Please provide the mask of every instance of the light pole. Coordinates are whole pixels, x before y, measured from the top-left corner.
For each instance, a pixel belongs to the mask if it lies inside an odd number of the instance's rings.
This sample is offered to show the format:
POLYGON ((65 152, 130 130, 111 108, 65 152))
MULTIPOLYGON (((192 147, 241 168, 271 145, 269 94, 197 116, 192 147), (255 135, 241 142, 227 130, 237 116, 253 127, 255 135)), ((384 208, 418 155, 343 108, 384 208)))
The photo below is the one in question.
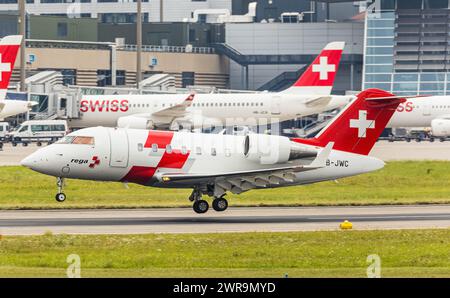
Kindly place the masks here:
POLYGON ((25 80, 26 78, 26 68, 25 70, 26 64, 25 57, 26 57, 25 53, 26 45, 26 21, 25 4, 25 0, 19 0, 18 2, 20 15, 19 16, 19 32, 21 36, 22 34, 22 40, 20 50, 20 91, 25 92, 26 90, 25 80))
POLYGON ((142 80, 141 65, 142 43, 142 0, 137 0, 137 20, 136 37, 137 49, 136 70, 136 85, 139 90, 139 84, 142 80))

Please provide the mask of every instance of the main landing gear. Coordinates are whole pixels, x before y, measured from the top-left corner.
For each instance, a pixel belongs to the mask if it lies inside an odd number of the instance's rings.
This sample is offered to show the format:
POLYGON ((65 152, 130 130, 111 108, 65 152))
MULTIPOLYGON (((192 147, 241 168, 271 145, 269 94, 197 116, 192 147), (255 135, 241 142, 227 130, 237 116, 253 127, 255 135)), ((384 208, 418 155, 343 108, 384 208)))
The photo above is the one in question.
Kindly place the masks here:
POLYGON ((207 201, 203 200, 196 200, 193 205, 193 209, 196 213, 201 214, 206 213, 209 209, 209 205, 207 201))
POLYGON ((228 207, 228 202, 225 198, 221 197, 214 199, 212 205, 214 210, 218 212, 222 212, 226 210, 228 207))
POLYGON ((58 176, 57 181, 58 192, 55 197, 56 201, 60 202, 64 202, 66 199, 66 195, 62 192, 63 190, 64 182, 64 178, 59 177, 58 176))
MULTIPOLYGON (((202 194, 201 190, 197 189, 194 189, 190 197, 189 196, 190 201, 193 201, 193 209, 196 213, 201 214, 202 214, 206 213, 209 209, 209 203, 205 200, 202 199, 202 194)), ((217 197, 213 200, 212 205, 213 209, 218 212, 222 212, 226 210, 228 207, 228 202, 222 195, 221 197, 217 197)))

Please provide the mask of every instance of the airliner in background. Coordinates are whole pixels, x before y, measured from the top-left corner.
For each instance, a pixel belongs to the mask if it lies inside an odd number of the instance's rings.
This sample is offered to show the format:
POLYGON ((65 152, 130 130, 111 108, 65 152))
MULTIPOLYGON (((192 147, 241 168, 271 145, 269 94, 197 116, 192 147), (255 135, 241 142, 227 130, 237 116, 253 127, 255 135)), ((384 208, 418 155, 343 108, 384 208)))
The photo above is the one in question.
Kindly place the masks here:
POLYGON ((446 137, 450 136, 450 96, 430 96, 425 98, 410 98, 404 103, 400 105, 388 125, 391 128, 401 128, 430 127, 432 135, 435 137, 446 137))
POLYGON ((14 100, 6 100, 5 98, 17 55, 23 37, 19 35, 14 35, 12 36, 6 36, 0 40, 0 120, 3 120, 4 118, 27 112, 38 103, 33 102, 14 100))
POLYGON ((69 126, 73 128, 80 128, 96 126, 104 126, 141 129, 168 129, 172 130, 214 127, 245 126, 255 126, 280 122, 335 109, 342 107, 352 100, 355 96, 342 96, 330 95, 345 44, 344 42, 332 42, 325 46, 319 55, 295 83, 293 86, 281 92, 275 93, 266 92, 258 93, 208 94, 175 94, 153 95, 117 95, 83 96, 79 104, 80 118, 69 120, 69 126))

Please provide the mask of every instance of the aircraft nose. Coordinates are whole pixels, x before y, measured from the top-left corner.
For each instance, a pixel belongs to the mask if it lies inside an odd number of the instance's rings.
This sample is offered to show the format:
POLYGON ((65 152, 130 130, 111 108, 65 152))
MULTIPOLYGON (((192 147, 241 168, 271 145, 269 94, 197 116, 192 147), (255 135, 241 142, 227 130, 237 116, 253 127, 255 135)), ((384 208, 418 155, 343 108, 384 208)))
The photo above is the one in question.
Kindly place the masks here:
POLYGON ((35 153, 34 153, 24 158, 20 163, 21 165, 28 168, 33 169, 33 165, 34 166, 37 164, 38 160, 36 157, 37 157, 35 153))

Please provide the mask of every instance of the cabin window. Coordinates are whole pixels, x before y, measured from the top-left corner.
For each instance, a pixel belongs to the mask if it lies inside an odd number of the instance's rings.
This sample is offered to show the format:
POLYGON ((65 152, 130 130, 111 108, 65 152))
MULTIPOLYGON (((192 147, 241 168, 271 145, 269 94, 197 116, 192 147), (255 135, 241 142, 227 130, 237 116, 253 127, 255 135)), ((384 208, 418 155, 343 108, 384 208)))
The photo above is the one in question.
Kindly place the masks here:
POLYGON ((170 144, 169 143, 166 147, 166 151, 169 155, 170 154, 172 153, 172 148, 170 144))
POLYGON ((231 152, 230 149, 226 148, 225 151, 225 155, 226 157, 230 157, 231 156, 231 152))
POLYGON ((182 154, 185 155, 187 154, 187 148, 184 146, 182 146, 181 151, 182 154))
POLYGON ((197 155, 201 155, 202 153, 201 147, 196 147, 196 153, 197 155))
POLYGON ((143 144, 142 143, 138 143, 137 145, 139 153, 140 152, 144 151, 143 150, 143 144))
POLYGON ((157 144, 153 144, 151 145, 152 149, 153 150, 151 151, 156 153, 158 150, 158 145, 157 144))
POLYGON ((211 154, 212 156, 216 156, 217 155, 216 148, 211 148, 211 154))

